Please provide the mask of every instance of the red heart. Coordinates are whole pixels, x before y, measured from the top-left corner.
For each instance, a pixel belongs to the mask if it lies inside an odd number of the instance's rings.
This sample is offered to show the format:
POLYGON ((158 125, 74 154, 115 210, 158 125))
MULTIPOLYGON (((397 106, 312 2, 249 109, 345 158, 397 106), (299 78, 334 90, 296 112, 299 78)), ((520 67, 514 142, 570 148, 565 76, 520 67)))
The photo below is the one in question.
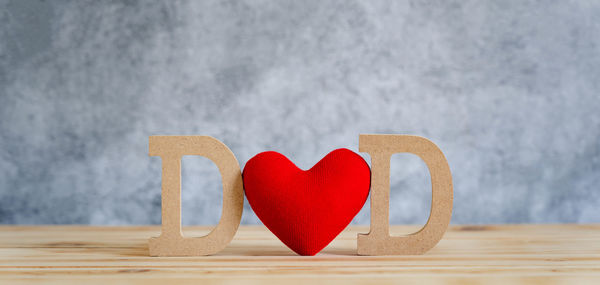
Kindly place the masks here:
POLYGON ((243 180, 246 196, 252 208, 264 225, 292 250, 301 255, 315 255, 331 242, 351 221, 363 206, 368 196, 370 185, 370 168, 362 157, 347 149, 338 149, 331 152, 310 169, 306 171, 300 169, 282 154, 272 151, 257 154, 246 163, 243 173, 243 180))

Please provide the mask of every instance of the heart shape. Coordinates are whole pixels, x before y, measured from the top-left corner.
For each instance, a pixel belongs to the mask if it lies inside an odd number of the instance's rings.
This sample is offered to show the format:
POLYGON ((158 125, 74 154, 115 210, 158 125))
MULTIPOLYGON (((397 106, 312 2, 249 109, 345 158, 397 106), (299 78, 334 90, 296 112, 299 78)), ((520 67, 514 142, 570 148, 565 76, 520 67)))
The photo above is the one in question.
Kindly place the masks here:
POLYGON ((243 180, 246 196, 253 210, 266 227, 291 249, 301 255, 315 255, 331 242, 351 221, 363 206, 369 193, 370 183, 370 168, 362 157, 347 149, 337 149, 328 154, 310 169, 306 171, 299 168, 285 156, 277 152, 271 151, 259 153, 246 163, 243 173, 243 180))

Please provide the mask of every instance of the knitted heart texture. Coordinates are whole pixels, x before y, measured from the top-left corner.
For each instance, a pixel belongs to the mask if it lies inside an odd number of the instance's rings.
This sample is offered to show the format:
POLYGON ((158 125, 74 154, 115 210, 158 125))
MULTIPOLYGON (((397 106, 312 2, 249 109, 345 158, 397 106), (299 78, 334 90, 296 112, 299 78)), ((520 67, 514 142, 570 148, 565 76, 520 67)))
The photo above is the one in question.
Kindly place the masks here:
POLYGON ((298 254, 311 256, 316 254, 328 245, 352 220, 364 205, 369 193, 371 178, 371 172, 368 164, 361 156, 350 150, 342 148, 330 152, 309 170, 302 170, 286 157, 278 152, 270 151, 259 153, 247 162, 243 171, 243 183, 246 196, 253 210, 265 226, 287 246, 298 254))

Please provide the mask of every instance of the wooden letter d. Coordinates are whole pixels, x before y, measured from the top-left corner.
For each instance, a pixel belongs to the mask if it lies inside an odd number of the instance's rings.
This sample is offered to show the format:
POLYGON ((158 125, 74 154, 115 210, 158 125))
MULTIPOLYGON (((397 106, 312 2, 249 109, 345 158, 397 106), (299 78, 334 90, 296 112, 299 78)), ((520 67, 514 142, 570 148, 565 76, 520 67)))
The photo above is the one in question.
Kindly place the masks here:
POLYGON ((233 238, 240 224, 243 208, 244 195, 242 178, 238 161, 227 146, 215 138, 208 136, 150 136, 149 141, 149 155, 154 156, 160 156, 162 160, 162 226, 160 236, 149 240, 149 251, 151 256, 194 256, 215 254, 223 249, 233 238), (181 159, 183 155, 197 155, 206 157, 216 164, 222 176, 223 194, 223 202, 222 213, 219 223, 208 235, 201 237, 184 237, 181 228, 181 159))

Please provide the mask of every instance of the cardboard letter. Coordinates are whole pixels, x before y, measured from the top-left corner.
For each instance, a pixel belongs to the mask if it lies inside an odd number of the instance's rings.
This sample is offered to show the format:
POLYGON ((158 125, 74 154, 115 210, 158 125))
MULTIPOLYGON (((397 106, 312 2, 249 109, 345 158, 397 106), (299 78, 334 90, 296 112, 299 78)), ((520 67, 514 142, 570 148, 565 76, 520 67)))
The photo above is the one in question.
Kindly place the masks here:
POLYGON ((195 256, 215 254, 223 249, 231 241, 239 226, 242 217, 244 195, 242 178, 238 161, 227 146, 215 138, 208 136, 149 136, 149 156, 160 156, 162 160, 162 226, 160 236, 149 239, 149 250, 151 256, 195 256), (222 176, 223 194, 223 202, 222 213, 219 223, 208 235, 201 237, 184 237, 182 233, 181 218, 181 159, 183 155, 197 155, 207 157, 216 164, 222 176))
POLYGON ((437 244, 445 232, 451 219, 453 200, 453 190, 451 173, 446 158, 438 147, 432 142, 422 137, 406 135, 359 135, 359 152, 368 152, 371 157, 371 219, 370 232, 366 234, 358 234, 357 246, 358 255, 414 255, 423 254, 437 244), (405 236, 391 237, 389 232, 390 161, 392 154, 404 152, 412 153, 420 157, 427 165, 431 176, 432 192, 432 200, 430 216, 424 227, 416 232, 405 236))

